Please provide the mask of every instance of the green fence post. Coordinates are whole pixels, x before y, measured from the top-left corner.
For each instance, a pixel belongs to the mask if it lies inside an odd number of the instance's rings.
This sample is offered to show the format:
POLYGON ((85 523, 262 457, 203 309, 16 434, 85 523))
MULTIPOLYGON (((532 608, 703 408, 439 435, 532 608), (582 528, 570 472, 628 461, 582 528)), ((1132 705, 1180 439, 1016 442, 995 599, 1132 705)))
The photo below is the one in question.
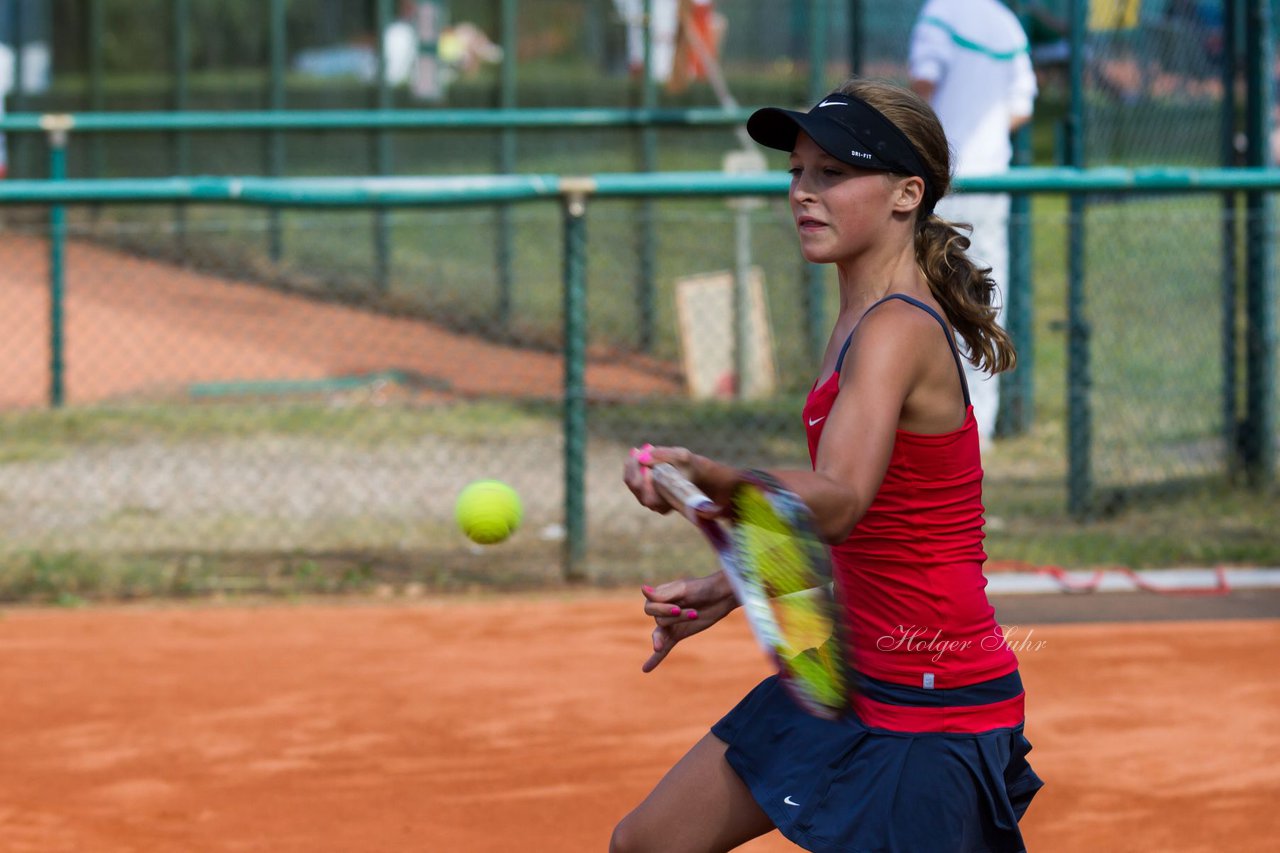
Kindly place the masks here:
MULTIPOLYGON (((655 203, 650 197, 639 202, 639 263, 637 283, 638 328, 637 345, 642 352, 652 352, 655 344, 656 254, 655 203)), ((641 92, 642 108, 653 111, 657 105, 657 87, 652 74, 652 14, 653 0, 643 0, 643 58, 641 92)), ((657 144, 656 129, 647 121, 641 129, 641 171, 648 173, 657 170, 657 144)))
POLYGON ((826 78, 828 20, 828 0, 810 0, 809 32, 808 45, 810 54, 808 87, 811 99, 815 100, 828 93, 826 78))
MULTIPOLYGON (((1245 301, 1246 326, 1245 331, 1245 424, 1242 437, 1245 472, 1251 486, 1261 488, 1274 481, 1276 460, 1275 413, 1276 326, 1272 208, 1270 193, 1251 190, 1247 195, 1247 275, 1245 301)), ((1273 55, 1270 0, 1256 0, 1250 7, 1246 41, 1246 56, 1248 76, 1246 119, 1249 144, 1248 159, 1249 166, 1262 167, 1270 164, 1273 55)))
MULTIPOLYGON (((806 332, 810 347, 810 355, 815 362, 819 362, 825 349, 827 333, 824 306, 826 295, 826 282, 825 267, 815 264, 806 264, 806 332)), ((809 31, 809 102, 814 104, 827 93, 826 70, 827 0, 810 0, 809 31)))
MULTIPOLYGON (((286 0, 271 0, 268 10, 269 14, 269 109, 280 112, 285 106, 284 69, 286 46, 286 0)), ((284 139, 279 129, 268 132, 267 150, 268 164, 267 173, 273 177, 282 176, 284 169, 284 139)), ((273 208, 269 213, 269 254, 273 263, 279 263, 283 255, 281 215, 279 210, 273 208)))
MULTIPOLYGON (((24 4, 19 0, 9 0, 10 18, 10 34, 9 43, 13 54, 11 100, 9 104, 10 110, 15 113, 27 112, 27 101, 25 87, 25 66, 24 57, 26 42, 24 4)), ((25 174, 26 141, 21 134, 15 134, 10 137, 8 145, 8 167, 11 176, 20 176, 25 174)))
MULTIPOLYGON (((1012 193, 1010 199, 1008 230, 1008 281, 1004 283, 1007 327, 1018 356, 1017 369, 1000 374, 1000 400, 997 417, 996 434, 1003 437, 1025 434, 1032 426, 1034 405, 1034 334, 1032 262, 1031 196, 1025 193, 1012 193)), ((1031 130, 1028 125, 1014 133, 1014 166, 1032 165, 1031 130)))
MULTIPOLYGON (((1087 319, 1085 281, 1085 226, 1086 196, 1076 190, 1070 194, 1068 219, 1067 346, 1067 446, 1068 464, 1067 503, 1069 512, 1079 519, 1091 513, 1093 501, 1092 467, 1091 463, 1092 437, 1090 345, 1090 327, 1087 319)), ((1084 143, 1084 93, 1083 82, 1087 3, 1083 0, 1073 0, 1071 8, 1070 105, 1067 121, 1066 155, 1068 167, 1083 168, 1085 160, 1084 143)))
POLYGON ((864 36, 863 3, 859 0, 848 0, 850 67, 851 76, 861 76, 863 72, 863 46, 864 36))
POLYGON ((587 337, 586 238, 585 218, 587 197, 594 189, 594 181, 586 178, 564 178, 560 183, 563 200, 564 224, 564 290, 563 295, 564 375, 563 427, 565 436, 564 467, 564 495, 565 541, 563 556, 563 570, 566 581, 585 580, 586 528, 585 482, 587 427, 585 371, 587 337))
MULTIPOLYGON (((49 238, 50 264, 50 377, 49 398, 51 407, 60 408, 65 402, 65 346, 64 339, 65 277, 64 258, 66 234, 65 209, 61 203, 50 204, 49 212, 50 234, 49 238)), ((72 123, 69 116, 46 116, 41 123, 48 136, 49 156, 49 180, 62 181, 66 179, 66 153, 69 131, 72 123)))
POLYGON ((1090 342, 1091 328, 1086 316, 1084 198, 1078 193, 1073 193, 1070 199, 1068 221, 1067 363, 1068 375, 1067 400, 1068 510, 1074 517, 1083 518, 1089 515, 1093 501, 1092 463, 1092 434, 1090 342))
MULTIPOLYGON (((1222 363, 1223 369, 1222 430, 1228 474, 1232 475, 1241 469, 1243 462, 1238 404, 1239 390, 1239 338, 1237 329, 1239 317, 1239 265, 1237 259, 1240 232, 1238 215, 1240 196, 1239 192, 1224 192, 1221 197, 1222 213, 1222 363)), ((1238 165, 1238 153, 1236 148, 1237 116, 1236 82, 1240 71, 1238 34, 1242 7, 1236 0, 1223 0, 1223 96, 1221 120, 1221 166, 1228 168, 1238 165)))
MULTIPOLYGON (((511 204, 503 203, 498 206, 498 237, 497 256, 499 292, 498 318, 503 329, 510 328, 514 311, 514 276, 515 248, 513 210, 511 204)), ((503 53, 500 70, 499 104, 502 109, 515 109, 517 102, 517 68, 518 34, 517 24, 518 0, 501 0, 501 39, 503 53)), ((501 174, 512 174, 516 168, 516 130, 505 124, 501 131, 498 169, 501 174)))
MULTIPOLYGON (((1032 279, 1032 263, 1031 195, 1024 193, 1011 193, 1007 228, 1008 262, 1007 281, 1001 284, 1006 302, 1006 325, 1018 356, 1017 369, 999 375, 1000 390, 995 433, 999 438, 1025 434, 1032 427, 1034 406, 1034 295, 1032 279)), ((1020 167, 1033 165, 1032 129, 1029 123, 1012 134, 1012 165, 1020 167)), ((1027 15, 1020 15, 1025 29, 1027 15)))
MULTIPOLYGON (((104 16, 104 0, 90 0, 89 11, 88 42, 89 65, 88 88, 89 109, 94 112, 103 112, 105 108, 104 85, 104 57, 103 48, 105 27, 104 16)), ((89 173, 91 177, 102 177, 105 170, 105 152, 103 139, 101 133, 94 133, 91 140, 89 173)), ((93 209, 95 214, 100 210, 96 204, 93 209)))
MULTIPOLYGON (((172 60, 174 79, 172 98, 172 107, 175 112, 185 112, 189 107, 188 93, 189 87, 188 75, 189 59, 189 0, 174 0, 171 19, 173 48, 172 60)), ((171 138, 173 175, 188 175, 190 170, 188 134, 178 129, 171 138)), ((179 251, 185 251, 187 209, 185 203, 179 203, 175 208, 175 234, 179 251)))
MULTIPOLYGON (((377 64, 376 103, 379 110, 386 111, 392 108, 391 90, 387 79, 386 34, 392 22, 392 0, 377 0, 375 12, 375 31, 377 35, 377 64)), ((389 215, 386 208, 378 207, 373 212, 373 231, 375 274, 375 288, 381 294, 388 294, 390 287, 391 249, 388 225, 389 215)), ((390 137, 385 127, 379 127, 374 133, 374 167, 377 175, 384 176, 391 172, 391 150, 390 137)))

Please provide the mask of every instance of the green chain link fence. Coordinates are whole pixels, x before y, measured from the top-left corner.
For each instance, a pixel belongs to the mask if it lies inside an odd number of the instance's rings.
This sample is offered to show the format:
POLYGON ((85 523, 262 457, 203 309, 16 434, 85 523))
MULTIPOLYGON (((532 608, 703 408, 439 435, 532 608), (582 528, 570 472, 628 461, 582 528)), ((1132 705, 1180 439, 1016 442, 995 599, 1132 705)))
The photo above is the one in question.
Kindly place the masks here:
MULTIPOLYGON (((334 561, 357 567, 352 583, 388 574, 405 584, 544 581, 563 572, 609 582, 695 567, 702 550, 687 532, 637 508, 617 480, 627 449, 642 441, 680 442, 731 461, 802 466, 806 457, 796 414, 813 373, 804 353, 807 277, 773 206, 786 178, 775 173, 735 186, 722 175, 667 174, 648 177, 597 176, 583 209, 537 202, 566 192, 570 182, 536 175, 519 184, 530 203, 516 207, 531 286, 560 305, 541 309, 564 343, 552 348, 513 343, 500 334, 460 331, 417 310, 402 313, 309 292, 263 287, 234 264, 199 269, 121 249, 77 202, 93 197, 221 200, 214 208, 192 204, 209 236, 231 242, 269 227, 265 210, 226 203, 285 204, 312 240, 341 242, 347 226, 306 204, 368 205, 380 197, 394 228, 417 234, 464 232, 484 208, 455 203, 489 191, 478 181, 451 184, 452 206, 417 210, 429 188, 412 180, 276 183, 268 181, 131 182, 107 193, 100 182, 61 182, 69 209, 60 250, 45 225, 14 226, 5 236, 6 266, 4 465, 0 465, 5 552, 19 567, 29 555, 76 555, 163 566, 167 583, 196 586, 204 566, 266 562, 282 584, 302 574, 336 582, 318 566, 334 561), (639 195, 653 195, 663 252, 656 352, 641 355, 625 344, 635 292, 614 285, 623 267, 612 247, 627 231, 624 205, 639 195), (525 527, 512 543, 488 550, 469 545, 451 523, 452 499, 466 482, 493 475, 519 489, 529 507, 525 527), (763 280, 760 324, 750 331, 772 383, 760 394, 725 379, 732 374, 734 271, 744 264, 763 280), (61 405, 50 409, 50 281, 54 257, 62 269, 61 405), (746 213, 753 258, 735 257, 733 232, 746 213), (746 211, 718 196, 727 192, 774 197, 746 211)), ((1159 322, 1150 322, 1139 296, 1109 312, 1115 327, 1098 326, 1091 341, 1098 401, 1122 387, 1130 406, 1180 404, 1216 439, 1170 433, 1103 459, 1132 481, 1194 476, 1203 487, 1225 480, 1232 462, 1215 406, 1202 403, 1221 392, 1212 354, 1193 333, 1217 322, 1205 288, 1169 290, 1159 322), (1149 454, 1174 441, 1201 442, 1193 464, 1177 469, 1149 454)), ((988 489, 993 558, 1020 559, 1025 543, 999 536, 999 524, 1040 515, 1061 522, 1063 473, 1061 447, 1039 448, 1029 439, 1016 456, 992 463, 988 489)), ((1007 177, 1004 189, 1151 192, 1185 189, 1274 188, 1276 172, 1033 172, 1007 177)), ((1195 216, 1150 214, 1144 232, 1132 234, 1142 270, 1115 263, 1116 281, 1089 279, 1123 298, 1126 278, 1152 274, 1163 244, 1198 226, 1195 216)), ((1040 262, 1050 287, 1066 246, 1062 213, 1031 223, 1057 251, 1040 262)), ((475 288, 443 273, 421 291, 426 299, 466 298, 475 288)), ((4 195, 46 202, 58 183, 10 183, 4 195)), ((1218 224, 1207 206, 1203 226, 1218 224)))
MULTIPOLYGON (((698 570, 703 553, 688 532, 633 507, 617 479, 625 449, 640 441, 677 441, 743 464, 806 464, 797 411, 812 378, 814 337, 834 311, 834 287, 800 262, 782 197, 744 206, 714 194, 685 197, 675 182, 666 195, 593 197, 580 221, 545 201, 436 207, 264 206, 186 201, 68 203, 51 215, 36 194, 7 206, 0 247, 11 306, 2 340, 0 509, 6 590, 105 562, 121 565, 117 592, 154 583, 191 591, 228 584, 228 566, 253 566, 247 586, 397 583, 430 585, 557 578, 565 567, 605 581, 698 570), (526 526, 511 544, 483 551, 463 541, 451 522, 451 500, 463 483, 488 475, 508 480, 526 498, 526 526), (582 391, 565 394, 564 339, 584 323, 582 391), (63 313, 52 316, 50 280, 62 281, 63 313), (566 300, 566 279, 582 281, 581 301, 566 300), (61 337, 62 365, 50 366, 51 337, 61 337), (755 362, 731 343, 738 325, 755 362), (67 237, 62 254, 50 253, 50 235, 67 237), (585 252, 566 269, 568 248, 585 252)), ((1014 218, 1031 233, 1025 363, 1034 367, 1034 418, 1023 433, 1000 443, 988 466, 989 549, 994 559, 1155 564, 1196 559, 1195 536, 1211 536, 1205 559, 1273 559, 1274 443, 1275 407, 1275 288, 1262 247, 1274 241, 1267 183, 1248 185, 1224 172, 1219 193, 1158 194, 1104 181, 1069 206, 1057 184, 1014 218), (1263 490, 1210 501, 1218 532, 1113 530, 1097 550, 1062 542, 1075 518, 1117 518, 1155 492, 1185 517, 1180 484, 1213 495, 1246 478, 1263 490)), ((613 4, 541 0, 467 5, 486 31, 519 40, 517 67, 493 66, 453 86, 448 103, 433 106, 352 78, 312 79, 295 69, 273 82, 272 66, 289 68, 302 52, 349 44, 388 15, 381 3, 326 19, 334 4, 284 3, 283 52, 269 36, 269 4, 95 2, 54 4, 54 20, 84 34, 110 32, 130 15, 190 17, 190 59, 175 76, 173 57, 97 46, 74 62, 56 49, 52 89, 10 103, 13 190, 47 173, 37 112, 266 108, 281 91, 288 113, 221 116, 226 127, 176 126, 168 115, 148 129, 73 127, 61 170, 71 178, 183 175, 399 175, 402 189, 418 176, 720 170, 742 113, 724 109, 706 83, 677 94, 643 87, 625 67, 625 25, 613 4), (272 122, 313 115, 330 129, 276 127, 272 122), (573 110, 537 128, 528 106, 573 110), (254 32, 227 23, 243 14, 263 16, 254 32), (640 112, 606 121, 579 108, 640 112), (442 128, 449 107, 474 126, 442 128)), ((1040 165, 1207 166, 1231 156, 1263 167, 1258 95, 1228 103, 1211 84, 1231 55, 1245 79, 1245 33, 1226 27, 1218 65, 1180 55, 1189 39, 1166 35, 1161 4, 1147 3, 1133 28, 1097 28, 1067 3, 1044 3, 1084 45, 1076 77, 1046 58, 1031 156, 1040 165), (1109 80, 1139 81, 1115 100, 1109 80)), ((724 72, 738 103, 804 103, 851 68, 902 81, 908 32, 920 3, 760 2, 718 2, 730 25, 723 48, 724 72)), ((1244 4, 1200 4, 1211 38, 1214 9, 1243 22, 1244 4)), ((60 26, 54 44, 79 44, 60 26)))

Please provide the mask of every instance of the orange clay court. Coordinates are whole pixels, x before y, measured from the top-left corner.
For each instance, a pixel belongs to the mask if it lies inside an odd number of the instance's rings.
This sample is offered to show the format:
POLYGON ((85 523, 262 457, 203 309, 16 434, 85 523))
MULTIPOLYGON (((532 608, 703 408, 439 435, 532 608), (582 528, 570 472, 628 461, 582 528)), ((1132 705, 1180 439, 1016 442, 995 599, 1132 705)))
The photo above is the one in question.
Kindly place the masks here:
MULTIPOLYGON (((526 596, 368 603, 7 610, 0 627, 0 851, 452 851, 603 851, 614 823, 709 724, 768 670, 739 615, 685 643, 653 674, 640 674, 650 631, 636 592, 562 592, 526 596)), ((1023 662, 1034 767, 1048 781, 1023 823, 1030 850, 1045 853, 1097 851, 1259 851, 1275 849, 1280 798, 1280 685, 1274 677, 1280 619, 1019 625, 1002 618, 1023 662)), ((757 852, 794 849, 774 833, 743 848, 757 852)))

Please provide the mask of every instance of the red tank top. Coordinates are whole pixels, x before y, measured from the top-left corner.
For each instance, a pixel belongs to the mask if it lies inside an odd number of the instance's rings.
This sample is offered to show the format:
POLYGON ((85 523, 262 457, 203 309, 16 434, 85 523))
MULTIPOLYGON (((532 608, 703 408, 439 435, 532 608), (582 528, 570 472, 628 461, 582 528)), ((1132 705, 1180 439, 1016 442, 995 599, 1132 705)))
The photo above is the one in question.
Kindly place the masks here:
MULTIPOLYGON (((835 574, 847 607, 851 664, 860 674, 899 684, 938 689, 960 687, 1006 675, 1017 668, 1016 656, 1006 643, 985 592, 983 537, 982 472, 977 426, 965 387, 966 418, 962 426, 951 432, 927 435, 899 429, 884 480, 872 503, 849 537, 832 549, 835 574)), ((822 430, 839 390, 839 374, 848 345, 846 341, 833 376, 810 391, 803 410, 811 460, 814 464, 822 430)), ((870 308, 897 297, 929 312, 943 326, 964 385, 964 375, 949 327, 928 305, 896 293, 870 308)))

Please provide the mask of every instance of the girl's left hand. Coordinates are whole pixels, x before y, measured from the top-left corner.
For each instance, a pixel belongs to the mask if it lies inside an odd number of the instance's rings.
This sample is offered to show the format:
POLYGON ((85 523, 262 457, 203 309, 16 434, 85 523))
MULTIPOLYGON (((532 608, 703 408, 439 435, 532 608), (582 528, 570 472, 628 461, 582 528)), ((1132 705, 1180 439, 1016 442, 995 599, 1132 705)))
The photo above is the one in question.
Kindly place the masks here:
POLYGON ((678 642, 713 625, 738 606, 730 584, 722 571, 708 576, 679 580, 657 586, 642 588, 645 599, 644 612, 655 619, 656 626, 652 633, 653 653, 642 666, 642 672, 650 672, 662 662, 678 642))

